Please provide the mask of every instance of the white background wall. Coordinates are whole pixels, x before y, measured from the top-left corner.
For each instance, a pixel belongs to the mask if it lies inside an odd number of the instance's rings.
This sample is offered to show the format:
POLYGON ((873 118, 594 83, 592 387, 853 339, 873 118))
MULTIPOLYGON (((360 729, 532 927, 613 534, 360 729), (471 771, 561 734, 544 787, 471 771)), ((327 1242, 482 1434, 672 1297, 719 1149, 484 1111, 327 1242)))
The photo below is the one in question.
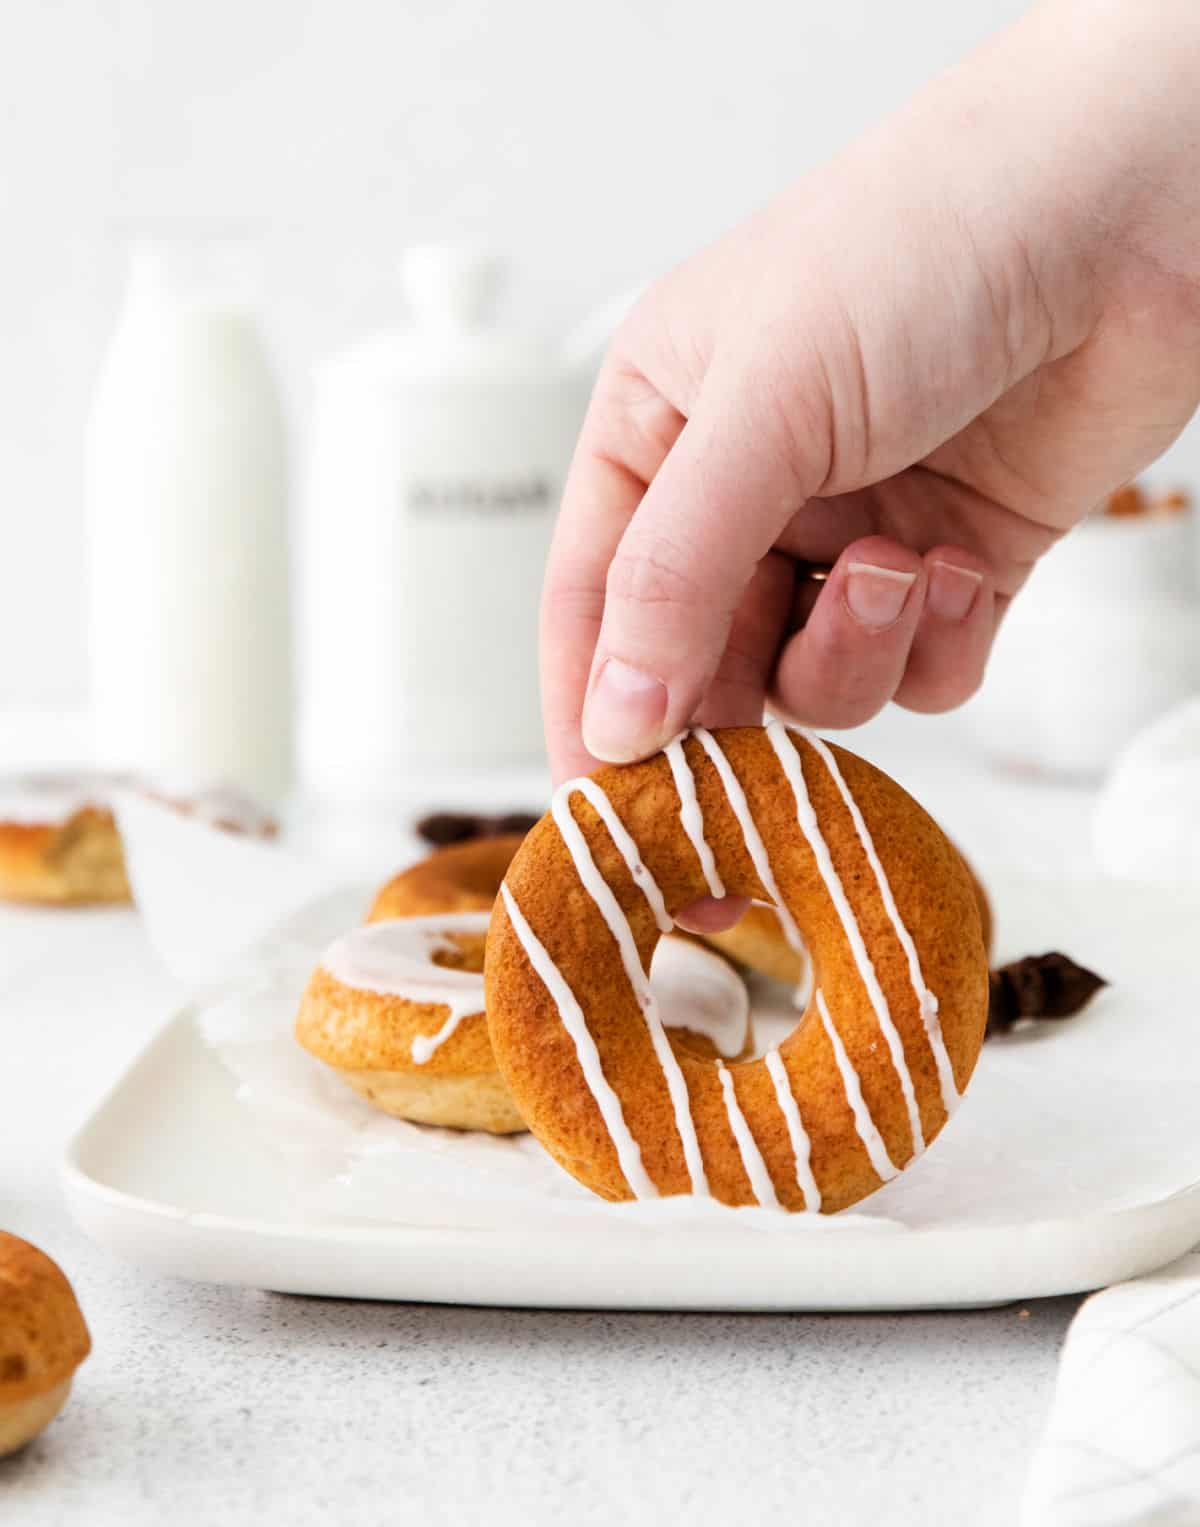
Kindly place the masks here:
MULTIPOLYGON (((557 327, 612 292, 676 260, 833 149, 1023 7, 1022 0, 738 0, 227 0, 8 0, 0 57, 0 703, 67 703, 83 697, 86 671, 81 612, 80 436, 89 391, 120 292, 122 245, 131 227, 219 220, 255 223, 264 239, 267 276, 264 315, 290 397, 301 453, 307 372, 316 357, 396 310, 395 253, 411 239, 471 237, 512 252, 520 266, 513 307, 526 320, 557 327)), ((1200 467, 1200 448, 1183 449, 1182 469, 1200 467)))

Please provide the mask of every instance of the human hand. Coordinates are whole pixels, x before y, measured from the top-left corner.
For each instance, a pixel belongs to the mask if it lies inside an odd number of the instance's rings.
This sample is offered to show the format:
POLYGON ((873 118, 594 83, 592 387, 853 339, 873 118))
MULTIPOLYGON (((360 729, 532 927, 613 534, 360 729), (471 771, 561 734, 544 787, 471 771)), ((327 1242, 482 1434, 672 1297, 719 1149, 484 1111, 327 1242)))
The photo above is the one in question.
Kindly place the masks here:
POLYGON ((1191 0, 1060 0, 1043 6, 748 222, 653 286, 618 333, 601 372, 572 467, 547 573, 542 612, 543 701, 551 765, 557 779, 648 754, 687 725, 759 722, 764 703, 804 723, 842 728, 866 720, 889 700, 930 712, 958 705, 978 686, 999 618, 1038 557, 1100 498, 1162 453, 1200 401, 1200 13, 1191 0), (803 561, 835 563, 819 595, 796 575, 803 561))

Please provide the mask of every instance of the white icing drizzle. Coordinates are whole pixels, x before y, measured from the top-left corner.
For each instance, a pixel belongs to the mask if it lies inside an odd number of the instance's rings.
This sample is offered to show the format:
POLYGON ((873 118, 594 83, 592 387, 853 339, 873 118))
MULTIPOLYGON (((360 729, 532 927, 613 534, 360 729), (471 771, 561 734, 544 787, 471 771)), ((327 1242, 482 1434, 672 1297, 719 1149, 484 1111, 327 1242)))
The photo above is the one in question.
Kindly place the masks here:
POLYGON ((765 1055, 764 1062, 774 1085, 776 1096, 786 1124, 795 1159, 796 1181, 804 1195, 805 1212, 819 1212, 822 1199, 811 1165, 811 1144, 803 1123, 786 1068, 777 1049, 771 1049, 765 1055))
POLYGON ((717 869, 713 852, 705 837, 703 817, 697 795, 695 780, 683 746, 688 733, 685 732, 668 744, 664 750, 672 772, 680 802, 680 822, 697 855, 710 894, 717 899, 726 895, 724 884, 717 869))
POLYGON ((706 728, 696 727, 692 733, 701 744, 716 768, 730 806, 741 828, 746 847, 759 878, 775 907, 787 942, 799 952, 804 952, 804 944, 794 920, 784 903, 772 870, 765 845, 754 821, 746 795, 724 752, 711 733, 706 728))
POLYGON ((723 1062, 717 1061, 717 1069, 729 1123, 739 1150, 740 1157, 758 1204, 764 1207, 779 1209, 780 1205, 770 1176, 756 1142, 738 1102, 732 1076, 723 1062))
POLYGON ((645 1019, 653 1047, 665 1079, 694 1194, 707 1197, 709 1190, 685 1079, 665 1031, 649 979, 643 969, 631 927, 613 891, 594 862, 585 837, 570 810, 570 796, 578 789, 596 808, 652 909, 662 908, 668 927, 673 926, 658 887, 641 861, 634 842, 624 830, 600 788, 592 780, 566 782, 555 794, 550 809, 583 885, 595 903, 618 946, 623 967, 645 1019), (609 817, 617 822, 621 832, 614 832, 609 817), (639 877, 634 863, 642 869, 639 877), (597 803, 597 796, 607 811, 597 803))
POLYGON ((454 1033, 464 1018, 471 1015, 460 1010, 453 1010, 440 1028, 433 1036, 418 1035, 411 1040, 410 1055, 415 1064, 424 1065, 442 1044, 454 1033))
POLYGON ((884 1182, 898 1176, 899 1170, 891 1160, 882 1136, 874 1122, 864 1098, 859 1078, 850 1061, 840 1036, 830 1016, 822 990, 818 988, 815 995, 816 1005, 826 1032, 830 1040, 849 1104, 854 1118, 856 1130, 865 1148, 875 1171, 884 1182))
POLYGON ((897 1074, 906 1106, 915 1154, 923 1151, 925 1144, 916 1096, 901 1037, 891 1017, 889 1006, 855 916, 821 830, 805 784, 799 753, 783 724, 773 719, 765 729, 793 791, 799 826, 807 841, 845 932, 857 969, 869 996, 897 1074))
POLYGON ((403 998, 416 1004, 445 1006, 449 1013, 437 1033, 413 1038, 410 1053, 415 1064, 425 1064, 466 1018, 485 1012, 483 974, 435 964, 432 956, 457 949, 450 935, 457 933, 483 935, 488 931, 489 912, 466 912, 385 921, 356 928, 336 941, 321 957, 321 967, 332 977, 350 989, 403 998))
POLYGON ((805 730, 803 735, 821 758, 846 805, 871 867, 887 914, 906 957, 910 978, 936 1064, 943 1104, 948 1114, 953 1112, 961 1100, 938 1017, 938 998, 925 984, 915 943, 897 908, 889 881, 857 802, 848 787, 832 752, 822 739, 805 730))
POLYGON ((617 1154, 621 1169, 631 1190, 637 1199, 656 1198, 659 1192, 644 1168, 640 1149, 626 1123, 620 1101, 604 1074, 598 1051, 576 997, 544 947, 533 932, 506 884, 502 883, 500 893, 514 931, 533 969, 547 990, 574 1045, 585 1081, 596 1102, 617 1154))

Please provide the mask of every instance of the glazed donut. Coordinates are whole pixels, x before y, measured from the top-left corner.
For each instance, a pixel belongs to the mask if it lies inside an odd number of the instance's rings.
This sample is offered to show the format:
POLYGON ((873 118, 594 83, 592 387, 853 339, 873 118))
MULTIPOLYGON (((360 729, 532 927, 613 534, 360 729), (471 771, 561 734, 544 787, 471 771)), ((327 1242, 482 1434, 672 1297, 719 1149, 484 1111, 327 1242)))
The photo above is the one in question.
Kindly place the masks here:
POLYGON ((90 772, 76 775, 33 774, 0 781, 0 900, 60 906, 129 903, 131 896, 123 850, 111 803, 116 791, 133 789, 222 830, 264 837, 274 836, 277 826, 267 813, 238 792, 216 786, 197 789, 148 781, 117 773, 90 772))
POLYGON ((90 1335, 69 1281, 55 1262, 27 1241, 0 1230, 0 1458, 23 1446, 48 1425, 66 1404, 75 1370, 90 1352, 90 1335))
MULTIPOLYGON (((350 932, 327 949, 302 998, 294 1032, 300 1044, 383 1112, 416 1122, 500 1133, 522 1131, 526 1126, 497 1069, 484 1016, 483 952, 491 912, 476 910, 379 921, 350 932)), ((666 1025, 678 1031, 679 1042, 695 1055, 735 1058, 750 1053, 751 1036, 748 995, 739 977, 723 958, 684 939, 665 939, 658 949, 650 979, 666 1025)))
POLYGON ((611 1200, 694 1193, 732 1204, 834 1212, 856 1202, 896 1175, 940 1132, 975 1067, 987 1018, 988 972, 976 901, 961 858, 933 821, 887 776, 848 752, 773 722, 764 728, 696 729, 681 744, 695 792, 682 791, 665 755, 565 784, 510 866, 489 930, 485 969, 488 1025, 498 1066, 526 1122, 548 1152, 586 1187, 611 1200), (793 1033, 766 1056, 732 1066, 691 1053, 664 1033, 643 972, 674 911, 707 892, 770 900, 794 922, 814 960, 814 995, 793 1033))

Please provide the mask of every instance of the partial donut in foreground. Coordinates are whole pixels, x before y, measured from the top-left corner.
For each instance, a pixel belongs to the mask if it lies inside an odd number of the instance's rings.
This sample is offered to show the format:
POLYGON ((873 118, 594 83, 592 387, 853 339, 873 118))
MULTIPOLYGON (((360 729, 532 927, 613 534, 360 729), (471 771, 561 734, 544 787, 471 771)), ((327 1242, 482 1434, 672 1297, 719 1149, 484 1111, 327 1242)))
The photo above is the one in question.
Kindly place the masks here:
POLYGON ((929 816, 891 779, 851 753, 773 722, 766 727, 693 732, 681 743, 690 789, 664 754, 563 786, 509 868, 488 936, 485 973, 489 1033, 500 1070, 530 1129, 559 1164, 596 1193, 612 1200, 695 1193, 729 1204, 834 1212, 864 1198, 908 1165, 944 1127, 976 1065, 987 1019, 988 971, 976 897, 962 859, 929 816), (664 1032, 644 972, 674 912, 717 887, 784 908, 814 960, 813 997, 793 1033, 764 1057, 732 1065, 690 1053, 664 1032))
POLYGON ((75 1370, 91 1351, 90 1335, 70 1283, 57 1264, 37 1247, 16 1236, 0 1230, 0 1458, 19 1449, 40 1433, 61 1411, 69 1395, 75 1370))
MULTIPOLYGON (((483 951, 491 913, 472 911, 385 920, 350 931, 327 949, 302 998, 294 1029, 298 1042, 377 1108, 413 1122, 504 1134, 527 1127, 496 1066, 484 1016, 483 951)), ((665 1023, 691 1053, 712 1057, 739 1058, 752 1051, 749 999, 744 984, 724 958, 685 939, 664 939, 656 953, 650 980, 665 1023)))

